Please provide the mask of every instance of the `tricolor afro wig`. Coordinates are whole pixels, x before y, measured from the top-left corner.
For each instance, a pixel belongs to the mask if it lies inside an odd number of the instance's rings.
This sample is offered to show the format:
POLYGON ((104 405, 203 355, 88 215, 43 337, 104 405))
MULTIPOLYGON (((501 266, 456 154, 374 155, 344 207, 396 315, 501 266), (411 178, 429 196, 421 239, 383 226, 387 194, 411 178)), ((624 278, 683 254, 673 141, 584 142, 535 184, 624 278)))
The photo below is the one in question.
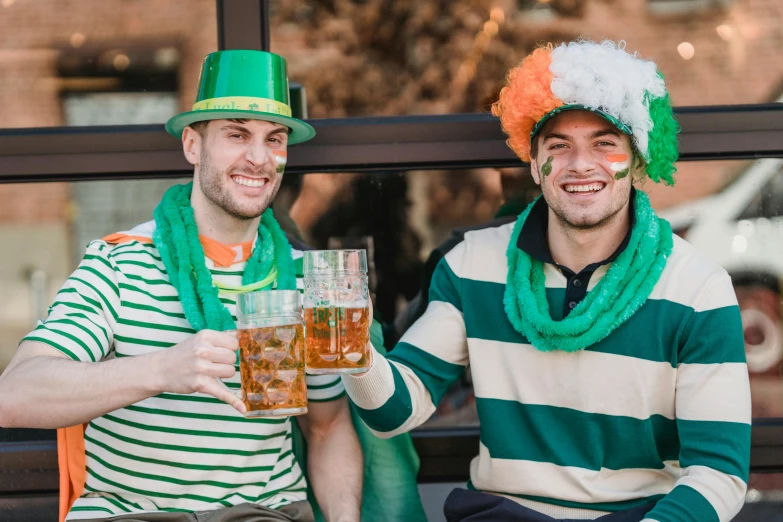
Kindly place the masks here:
POLYGON ((493 114, 499 117, 510 148, 524 161, 530 161, 531 142, 544 123, 559 112, 571 109, 589 110, 601 115, 627 134, 632 136, 633 145, 645 162, 647 176, 654 181, 672 185, 678 156, 676 133, 681 129, 674 118, 663 77, 654 63, 625 52, 625 43, 579 41, 560 45, 537 48, 509 73, 506 84, 493 108, 493 114))

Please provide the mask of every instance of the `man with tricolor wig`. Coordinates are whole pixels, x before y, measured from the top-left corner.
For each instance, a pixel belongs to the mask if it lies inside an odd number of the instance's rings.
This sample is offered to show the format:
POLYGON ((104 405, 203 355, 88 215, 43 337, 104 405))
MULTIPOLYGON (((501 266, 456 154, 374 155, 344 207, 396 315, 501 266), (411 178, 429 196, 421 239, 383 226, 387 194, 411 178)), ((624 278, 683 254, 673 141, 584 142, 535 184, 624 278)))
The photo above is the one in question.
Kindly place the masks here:
POLYGON ((250 290, 302 288, 302 251, 293 249, 270 208, 283 177, 288 146, 308 140, 316 134, 311 126, 291 115, 285 59, 275 54, 258 51, 221 51, 205 57, 196 100, 191 110, 170 119, 165 130, 181 141, 185 157, 194 168, 194 182, 169 188, 147 223, 90 243, 83 261, 59 292, 47 318, 26 336, 0 380, 0 426, 58 428, 61 486, 60 519, 177 522, 312 522, 315 515, 306 495, 310 486, 326 521, 359 521, 363 470, 362 452, 339 377, 307 376, 308 413, 296 420, 307 442, 307 471, 295 457, 295 432, 290 417, 248 418, 237 392, 241 388, 236 356, 238 341, 226 331, 235 329, 237 294, 250 290))
POLYGON ((342 377, 347 391, 367 425, 383 438, 410 430, 428 419, 448 389, 470 364, 481 428, 479 452, 471 464, 468 488, 453 490, 444 507, 447 521, 507 521, 598 520, 612 522, 725 522, 732 519, 742 507, 748 479, 750 432, 750 395, 739 309, 729 275, 671 232, 669 224, 656 216, 645 193, 634 187, 648 180, 673 185, 678 132, 663 79, 655 64, 625 50, 623 43, 582 41, 539 48, 512 69, 493 109, 508 137, 508 144, 530 168, 543 193, 512 223, 464 233, 464 239, 439 262, 432 278, 427 309, 386 358, 377 354, 368 373, 342 377))

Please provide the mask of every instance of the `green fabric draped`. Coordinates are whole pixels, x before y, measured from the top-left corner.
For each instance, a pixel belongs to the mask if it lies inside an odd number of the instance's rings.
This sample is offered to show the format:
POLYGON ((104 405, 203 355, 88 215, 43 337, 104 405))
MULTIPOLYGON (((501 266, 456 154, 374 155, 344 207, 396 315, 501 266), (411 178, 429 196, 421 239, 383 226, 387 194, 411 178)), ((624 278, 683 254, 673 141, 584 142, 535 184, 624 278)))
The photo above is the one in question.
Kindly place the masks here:
MULTIPOLYGON (((198 229, 190 201, 192 182, 184 185, 176 185, 167 190, 154 212, 156 224, 153 241, 160 254, 171 282, 178 292, 185 316, 196 331, 207 329, 222 331, 235 329, 235 323, 228 310, 219 299, 219 290, 213 283, 211 274, 205 263, 205 255, 199 240, 198 229)), ((290 245, 275 218, 271 209, 267 209, 262 215, 258 230, 259 239, 246 265, 243 275, 243 284, 249 284, 262 280, 275 266, 277 270, 277 289, 296 289, 296 277, 290 245)))
POLYGON ((673 246, 671 227, 668 222, 657 217, 650 205, 648 196, 639 190, 635 190, 635 220, 629 243, 626 248, 614 261, 606 274, 566 318, 558 322, 551 318, 546 293, 544 263, 533 258, 517 247, 517 239, 535 201, 518 217, 507 251, 508 272, 504 298, 505 311, 515 330, 527 338, 530 343, 541 351, 561 350, 571 352, 582 350, 604 339, 634 314, 645 303, 662 273, 673 246))

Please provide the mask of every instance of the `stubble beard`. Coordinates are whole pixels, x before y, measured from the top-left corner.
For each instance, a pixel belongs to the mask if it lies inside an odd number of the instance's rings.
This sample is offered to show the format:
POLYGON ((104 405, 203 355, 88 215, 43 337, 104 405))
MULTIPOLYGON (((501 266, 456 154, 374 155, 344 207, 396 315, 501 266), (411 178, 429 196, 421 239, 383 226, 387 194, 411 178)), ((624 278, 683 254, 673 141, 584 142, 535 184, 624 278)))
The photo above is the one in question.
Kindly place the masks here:
POLYGON ((206 149, 202 149, 200 157, 199 172, 199 185, 202 192, 209 201, 235 219, 246 221, 258 218, 270 205, 279 189, 282 176, 275 172, 271 173, 269 182, 272 186, 272 190, 267 194, 262 202, 252 208, 243 207, 233 199, 225 184, 232 182, 226 171, 219 171, 212 167, 209 154, 206 149))
POLYGON ((553 212, 556 218, 564 230, 583 231, 588 231, 599 230, 605 227, 615 219, 625 206, 629 199, 614 205, 614 200, 594 218, 584 219, 584 216, 574 216, 559 205, 548 205, 553 212))

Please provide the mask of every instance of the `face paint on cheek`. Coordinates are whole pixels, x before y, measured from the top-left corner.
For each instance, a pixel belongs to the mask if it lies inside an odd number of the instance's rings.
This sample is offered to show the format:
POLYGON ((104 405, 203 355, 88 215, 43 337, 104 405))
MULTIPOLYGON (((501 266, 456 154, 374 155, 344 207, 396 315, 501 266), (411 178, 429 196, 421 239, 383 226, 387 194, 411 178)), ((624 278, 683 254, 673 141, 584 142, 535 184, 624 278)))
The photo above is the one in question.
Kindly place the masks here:
POLYGON ((626 175, 627 175, 629 167, 630 167, 628 155, 624 154, 609 154, 604 158, 610 163, 610 167, 616 174, 616 179, 620 179, 626 175), (624 172, 621 176, 620 174, 624 172))
POLYGON ((553 156, 549 156, 546 161, 541 167, 540 172, 543 177, 545 177, 551 174, 552 168, 552 163, 554 158, 553 156))
POLYGON ((273 150, 272 153, 275 159, 276 163, 276 173, 282 175, 284 172, 287 161, 287 151, 279 150, 273 150))

